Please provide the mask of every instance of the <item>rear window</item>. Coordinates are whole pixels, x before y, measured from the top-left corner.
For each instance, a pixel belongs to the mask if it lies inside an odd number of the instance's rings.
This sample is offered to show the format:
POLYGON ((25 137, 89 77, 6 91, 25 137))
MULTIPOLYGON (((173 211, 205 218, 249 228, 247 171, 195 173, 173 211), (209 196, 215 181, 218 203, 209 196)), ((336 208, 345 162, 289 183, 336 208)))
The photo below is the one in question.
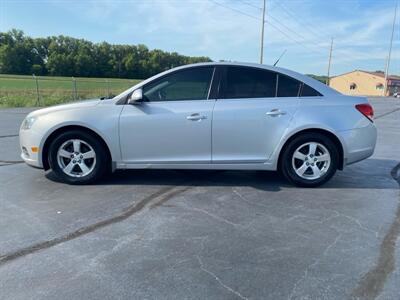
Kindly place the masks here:
POLYGON ((302 89, 301 93, 301 97, 311 97, 322 96, 319 92, 309 86, 305 84, 304 83, 302 89))
POLYGON ((300 93, 301 83, 301 82, 285 75, 279 74, 278 79, 278 89, 277 97, 298 97, 300 93))

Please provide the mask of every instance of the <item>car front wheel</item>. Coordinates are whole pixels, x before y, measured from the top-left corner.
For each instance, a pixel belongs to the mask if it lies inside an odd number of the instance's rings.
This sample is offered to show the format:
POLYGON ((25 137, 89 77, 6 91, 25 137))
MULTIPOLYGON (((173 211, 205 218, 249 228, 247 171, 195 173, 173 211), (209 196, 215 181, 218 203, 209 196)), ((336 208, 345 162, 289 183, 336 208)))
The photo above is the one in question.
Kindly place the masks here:
POLYGON ((69 131, 61 134, 52 141, 49 151, 49 164, 54 173, 63 181, 72 184, 87 184, 95 181, 102 177, 107 168, 107 156, 103 145, 94 137, 88 133, 81 131, 69 131))
POLYGON ((307 133, 294 138, 285 148, 282 156, 281 165, 282 172, 287 179, 292 183, 299 186, 308 187, 313 187, 321 185, 328 181, 335 173, 338 167, 339 155, 337 148, 330 138, 322 134, 316 133, 307 133))

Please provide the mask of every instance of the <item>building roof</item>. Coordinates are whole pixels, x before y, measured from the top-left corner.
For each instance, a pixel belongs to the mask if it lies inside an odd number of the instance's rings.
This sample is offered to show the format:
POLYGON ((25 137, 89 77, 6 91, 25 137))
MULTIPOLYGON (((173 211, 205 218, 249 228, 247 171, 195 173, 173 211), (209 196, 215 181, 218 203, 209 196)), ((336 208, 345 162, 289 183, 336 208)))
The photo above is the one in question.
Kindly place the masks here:
MULTIPOLYGON (((353 71, 348 72, 338 75, 331 77, 333 78, 338 77, 352 73, 357 72, 361 72, 384 78, 385 77, 385 73, 383 72, 374 72, 362 70, 355 70, 353 71)), ((390 80, 400 80, 400 76, 396 75, 389 75, 388 78, 390 80)))

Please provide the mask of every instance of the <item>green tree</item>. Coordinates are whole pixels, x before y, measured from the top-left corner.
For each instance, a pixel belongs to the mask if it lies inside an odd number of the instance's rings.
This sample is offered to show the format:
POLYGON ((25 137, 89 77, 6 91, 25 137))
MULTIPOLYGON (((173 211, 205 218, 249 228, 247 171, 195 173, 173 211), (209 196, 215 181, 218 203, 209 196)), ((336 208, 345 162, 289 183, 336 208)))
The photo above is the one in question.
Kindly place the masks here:
POLYGON ((158 49, 150 50, 144 45, 112 45, 105 42, 95 43, 82 39, 77 39, 61 35, 43 38, 32 38, 25 36, 22 31, 14 29, 7 32, 0 32, 0 73, 15 74, 26 74, 67 76, 108 77, 133 78, 143 79, 170 68, 189 63, 212 61, 207 57, 194 57, 184 56, 174 52, 170 53, 158 49))

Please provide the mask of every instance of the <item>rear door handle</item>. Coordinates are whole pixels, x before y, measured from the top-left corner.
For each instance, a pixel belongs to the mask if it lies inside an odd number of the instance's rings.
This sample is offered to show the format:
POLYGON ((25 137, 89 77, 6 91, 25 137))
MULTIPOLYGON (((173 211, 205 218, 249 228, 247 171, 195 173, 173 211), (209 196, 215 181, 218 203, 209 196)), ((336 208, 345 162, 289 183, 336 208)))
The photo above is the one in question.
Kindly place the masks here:
POLYGON ((186 117, 187 120, 195 121, 199 121, 202 120, 207 119, 207 117, 199 114, 200 113, 195 113, 193 114, 192 114, 186 117))
POLYGON ((274 117, 284 115, 287 113, 284 111, 282 111, 278 109, 273 109, 265 114, 268 116, 270 116, 274 117))

